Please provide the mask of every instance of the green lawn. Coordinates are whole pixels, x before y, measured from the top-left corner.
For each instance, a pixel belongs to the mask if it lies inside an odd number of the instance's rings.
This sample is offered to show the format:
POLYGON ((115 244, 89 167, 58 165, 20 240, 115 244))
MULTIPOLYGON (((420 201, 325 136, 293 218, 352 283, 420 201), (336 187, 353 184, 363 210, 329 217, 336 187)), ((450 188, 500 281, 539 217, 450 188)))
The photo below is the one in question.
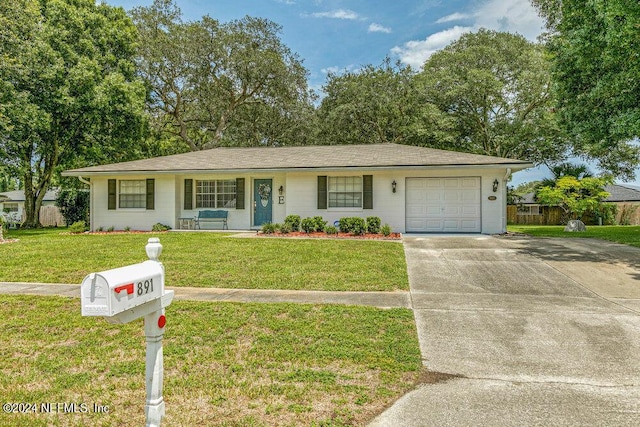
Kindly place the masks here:
POLYGON ((640 247, 640 226, 587 226, 587 231, 582 233, 572 232, 564 232, 564 226, 541 226, 519 225, 508 225, 508 231, 514 232, 518 232, 538 237, 586 238, 596 238, 638 247, 640 247))
POLYGON ((71 235, 60 229, 10 231, 5 237, 20 239, 15 243, 0 245, 0 281, 59 283, 79 283, 89 273, 118 267, 147 259, 144 249, 148 237, 159 236, 164 249, 160 259, 165 265, 167 277, 166 286, 179 286, 261 289, 329 290, 334 291, 383 291, 408 290, 408 281, 402 244, 390 242, 343 240, 282 239, 270 238, 230 238, 223 234, 213 233, 169 233, 151 234, 71 235))
MULTIPOLYGON (((413 315, 410 310, 321 305, 212 303, 177 301, 167 308, 167 324, 164 342, 164 394, 167 414, 163 426, 331 426, 364 425, 393 401, 415 386, 420 376, 421 360, 413 315)), ((37 413, 20 414, 0 413, 0 426, 88 426, 144 425, 145 380, 145 339, 141 320, 124 325, 111 325, 100 318, 80 317, 79 300, 59 297, 0 296, 0 387, 3 403, 24 402, 37 405, 37 413), (41 413, 40 403, 85 404, 90 410, 85 413, 41 413), (93 404, 108 407, 108 413, 93 413, 93 404)))

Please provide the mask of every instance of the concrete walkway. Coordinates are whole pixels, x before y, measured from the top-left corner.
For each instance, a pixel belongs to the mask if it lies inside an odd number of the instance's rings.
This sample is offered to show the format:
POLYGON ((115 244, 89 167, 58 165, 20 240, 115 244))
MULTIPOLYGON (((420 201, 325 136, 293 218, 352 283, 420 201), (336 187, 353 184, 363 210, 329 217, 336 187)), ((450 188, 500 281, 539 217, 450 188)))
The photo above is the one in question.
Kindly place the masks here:
MULTIPOLYGON (((236 302, 287 303, 361 305, 382 308, 410 308, 410 297, 409 292, 337 292, 315 291, 263 290, 229 289, 185 287, 166 287, 175 291, 175 300, 213 301, 236 302)), ((80 297, 80 285, 62 284, 50 284, 7 282, 0 282, 0 294, 19 294, 30 295, 80 297)))
POLYGON ((402 398, 372 422, 371 426, 628 426, 640 426, 640 316, 638 312, 640 291, 640 249, 589 239, 543 239, 476 237, 409 237, 404 240, 414 310, 424 366, 442 380, 425 384, 402 398))

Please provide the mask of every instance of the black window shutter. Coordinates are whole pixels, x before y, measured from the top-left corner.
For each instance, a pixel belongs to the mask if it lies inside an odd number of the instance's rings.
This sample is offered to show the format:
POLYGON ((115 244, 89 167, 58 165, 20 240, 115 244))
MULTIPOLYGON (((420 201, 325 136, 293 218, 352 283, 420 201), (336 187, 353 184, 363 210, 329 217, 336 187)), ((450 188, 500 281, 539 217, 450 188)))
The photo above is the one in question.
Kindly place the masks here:
POLYGON ((245 209, 245 178, 236 178, 236 209, 245 209))
POLYGON ((327 209, 327 176, 317 176, 317 209, 327 209))
POLYGON ((187 210, 192 210, 193 208, 193 179, 185 179, 184 182, 184 209, 187 210))
POLYGON ((147 179, 146 182, 146 209, 149 210, 154 210, 155 208, 155 179, 147 179))
POLYGON ((373 209, 373 175, 363 175, 363 209, 373 209))
POLYGON ((108 182, 108 210, 115 210, 116 208, 117 193, 116 192, 116 179, 109 179, 108 182))

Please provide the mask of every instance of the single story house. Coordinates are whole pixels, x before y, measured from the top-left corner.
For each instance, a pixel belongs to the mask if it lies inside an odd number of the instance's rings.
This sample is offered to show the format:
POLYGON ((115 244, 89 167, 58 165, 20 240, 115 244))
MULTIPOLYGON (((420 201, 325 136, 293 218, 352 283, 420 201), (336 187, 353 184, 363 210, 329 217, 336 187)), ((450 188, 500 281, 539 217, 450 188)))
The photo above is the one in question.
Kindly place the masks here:
MULTIPOLYGON (((508 207, 508 213, 509 223, 520 224, 561 225, 561 219, 562 213, 559 207, 553 206, 546 206, 539 204, 535 198, 534 192, 524 194, 519 204, 508 207)), ((623 184, 612 184, 604 187, 604 190, 610 194, 603 202, 612 203, 618 206, 617 222, 627 222, 632 225, 640 224, 640 188, 634 186, 623 184)))
MULTIPOLYGON (((24 219, 25 194, 23 190, 16 190, 14 191, 4 192, 0 193, 0 214, 2 214, 13 224, 20 224, 24 219)), ((64 225, 64 220, 55 204, 57 194, 57 190, 51 190, 46 192, 42 202, 41 215, 41 221, 44 226, 51 226, 64 225)))
POLYGON ((90 185, 91 229, 105 228, 149 230, 155 223, 162 223, 175 229, 191 225, 189 219, 196 218, 201 210, 223 210, 228 212, 228 228, 237 230, 258 229, 266 222, 282 223, 287 215, 294 214, 302 217, 321 216, 330 223, 347 216, 376 216, 399 232, 463 232, 492 234, 506 231, 506 183, 511 173, 533 166, 524 161, 396 144, 372 144, 364 145, 222 148, 63 171, 63 176, 75 176, 90 185))

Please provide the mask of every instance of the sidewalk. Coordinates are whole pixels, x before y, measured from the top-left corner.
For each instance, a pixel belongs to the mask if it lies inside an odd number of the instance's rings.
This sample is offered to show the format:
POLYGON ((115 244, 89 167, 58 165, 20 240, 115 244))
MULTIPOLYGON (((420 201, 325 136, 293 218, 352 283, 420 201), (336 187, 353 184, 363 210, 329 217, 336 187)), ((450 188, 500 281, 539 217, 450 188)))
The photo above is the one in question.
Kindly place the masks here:
MULTIPOLYGON (((409 292, 339 292, 317 291, 271 290, 223 289, 218 288, 168 287, 166 288, 175 291, 175 300, 183 300, 229 302, 289 303, 316 304, 336 304, 369 306, 381 308, 411 308, 409 292)), ((53 296, 80 297, 80 285, 12 282, 0 282, 0 294, 53 296)))

